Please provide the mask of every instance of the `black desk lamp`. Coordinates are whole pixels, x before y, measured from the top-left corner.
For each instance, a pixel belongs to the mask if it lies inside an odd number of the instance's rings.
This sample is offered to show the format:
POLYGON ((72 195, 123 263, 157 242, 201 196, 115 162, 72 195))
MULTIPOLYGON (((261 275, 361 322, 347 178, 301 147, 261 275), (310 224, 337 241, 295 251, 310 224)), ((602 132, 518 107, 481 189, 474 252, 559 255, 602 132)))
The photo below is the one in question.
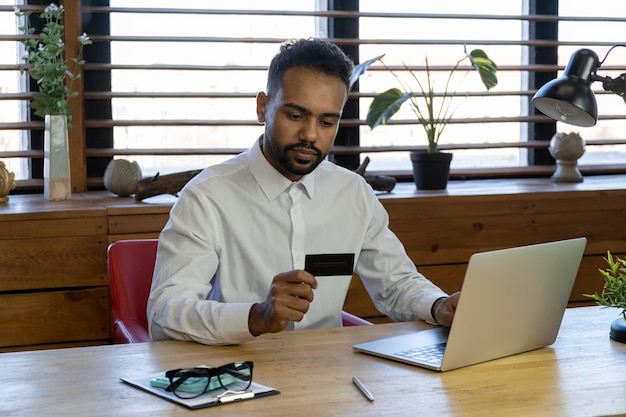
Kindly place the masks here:
POLYGON ((620 96, 626 101, 626 73, 622 74, 616 78, 598 76, 596 72, 614 47, 626 45, 615 45, 610 48, 602 62, 600 62, 596 53, 588 49, 579 49, 571 57, 562 76, 547 83, 539 89, 532 99, 534 106, 541 112, 558 121, 577 126, 586 127, 594 126, 597 121, 597 105, 594 93, 591 89, 591 84, 595 81, 602 81, 603 88, 620 96))

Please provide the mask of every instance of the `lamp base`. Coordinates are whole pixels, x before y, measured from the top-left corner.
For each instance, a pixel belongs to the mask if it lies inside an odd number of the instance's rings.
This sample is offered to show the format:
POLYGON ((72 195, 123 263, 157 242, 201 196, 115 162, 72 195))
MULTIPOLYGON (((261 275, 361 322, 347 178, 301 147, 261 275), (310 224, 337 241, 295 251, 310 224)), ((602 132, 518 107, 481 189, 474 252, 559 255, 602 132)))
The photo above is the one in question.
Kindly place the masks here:
POLYGON ((550 179, 554 182, 575 183, 583 182, 585 180, 577 167, 577 160, 570 161, 560 160, 556 160, 556 170, 550 179))
POLYGON ((612 322, 610 330, 610 338, 618 342, 626 343, 626 321, 622 316, 612 322))

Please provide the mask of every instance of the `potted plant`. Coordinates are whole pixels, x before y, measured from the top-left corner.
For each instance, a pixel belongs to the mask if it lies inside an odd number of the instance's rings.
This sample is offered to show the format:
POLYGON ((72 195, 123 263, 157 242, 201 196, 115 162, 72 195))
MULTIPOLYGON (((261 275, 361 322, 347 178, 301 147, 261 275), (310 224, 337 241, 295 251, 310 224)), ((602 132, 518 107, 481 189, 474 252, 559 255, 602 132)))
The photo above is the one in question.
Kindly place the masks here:
POLYGON ((483 84, 488 90, 496 86, 498 81, 496 76, 497 66, 482 49, 475 49, 468 53, 464 48, 464 56, 458 60, 448 75, 442 91, 438 92, 427 56, 425 60, 426 78, 425 82, 418 77, 416 72, 404 64, 406 70, 417 87, 417 91, 411 87, 411 83, 404 80, 395 72, 385 65, 381 56, 360 65, 355 70, 357 77, 367 69, 373 61, 379 60, 393 75, 399 83, 400 88, 391 88, 377 95, 372 102, 368 110, 366 121, 367 125, 372 129, 387 123, 405 103, 409 103, 411 109, 417 117, 427 136, 428 148, 427 152, 410 152, 414 168, 414 178, 418 189, 440 189, 446 187, 449 174, 449 170, 452 154, 440 152, 438 148, 439 138, 453 115, 455 109, 451 106, 452 100, 457 94, 457 90, 451 86, 452 77, 464 61, 469 60, 473 68, 477 70, 483 84), (429 172, 432 167, 434 172, 429 172))
POLYGON ((612 256, 610 252, 607 252, 606 260, 608 267, 603 270, 599 270, 605 282, 601 293, 587 294, 583 295, 594 300, 599 305, 606 307, 611 307, 621 309, 621 316, 612 322, 610 330, 610 337, 618 342, 626 343, 626 259, 612 256))
MULTIPOLYGON (((37 82, 39 91, 34 93, 30 106, 34 110, 34 114, 44 119, 44 198, 53 201, 71 199, 71 189, 67 129, 71 128, 71 110, 68 103, 68 99, 79 94, 72 90, 72 83, 81 77, 78 68, 85 63, 81 58, 83 47, 92 43, 86 33, 76 38, 81 46, 77 56, 69 59, 65 56, 66 46, 64 42, 62 21, 64 8, 51 2, 40 15, 43 22, 41 33, 36 37, 31 36, 22 42, 26 52, 22 57, 26 64, 29 75, 37 82), (73 63, 71 72, 68 66, 69 62, 73 63)), ((19 29, 27 35, 33 35, 36 30, 28 25, 32 11, 22 12, 16 8, 15 13, 20 22, 19 29)))

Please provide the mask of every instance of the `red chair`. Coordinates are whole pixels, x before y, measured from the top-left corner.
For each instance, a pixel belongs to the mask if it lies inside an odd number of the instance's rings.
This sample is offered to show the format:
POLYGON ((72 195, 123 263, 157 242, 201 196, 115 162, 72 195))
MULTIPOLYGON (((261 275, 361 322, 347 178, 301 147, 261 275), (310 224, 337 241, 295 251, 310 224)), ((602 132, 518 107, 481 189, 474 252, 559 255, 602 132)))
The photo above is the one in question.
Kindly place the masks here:
MULTIPOLYGON (((150 341, 146 313, 147 301, 151 285, 157 249, 157 239, 145 239, 143 240, 124 240, 115 242, 109 245, 107 253, 109 282, 112 308, 113 330, 113 342, 118 343, 137 343, 150 341)), ((342 311, 342 318, 343 326, 371 325, 372 323, 346 312, 342 311)))
POLYGON ((113 342, 118 343, 137 343, 150 341, 146 311, 156 256, 157 242, 156 238, 147 240, 128 240, 118 241, 109 245, 107 254, 108 262, 108 275, 112 308, 113 330, 113 342))

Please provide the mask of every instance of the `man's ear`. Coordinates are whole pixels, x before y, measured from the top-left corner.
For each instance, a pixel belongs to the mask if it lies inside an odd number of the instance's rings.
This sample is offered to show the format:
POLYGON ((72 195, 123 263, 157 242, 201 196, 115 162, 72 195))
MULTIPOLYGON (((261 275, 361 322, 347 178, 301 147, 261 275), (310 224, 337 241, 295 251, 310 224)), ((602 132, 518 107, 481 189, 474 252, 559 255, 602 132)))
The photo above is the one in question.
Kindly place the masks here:
POLYGON ((267 109, 267 104, 269 100, 269 97, 263 92, 259 92, 256 97, 257 110, 257 119, 259 123, 264 124, 265 122, 265 117, 267 109))

